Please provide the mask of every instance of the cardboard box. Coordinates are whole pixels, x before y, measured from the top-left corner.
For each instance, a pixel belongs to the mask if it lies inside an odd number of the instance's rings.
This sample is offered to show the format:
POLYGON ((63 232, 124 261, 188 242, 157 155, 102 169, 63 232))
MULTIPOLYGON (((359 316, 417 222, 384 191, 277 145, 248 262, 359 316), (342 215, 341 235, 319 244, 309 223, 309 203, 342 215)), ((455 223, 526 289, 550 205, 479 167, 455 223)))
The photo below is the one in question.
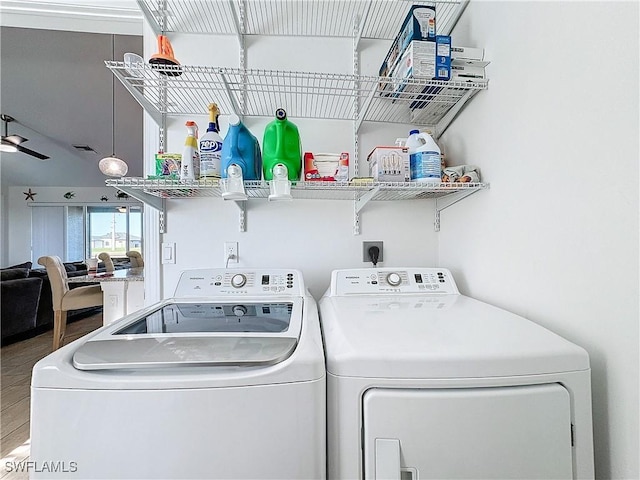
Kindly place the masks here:
POLYGON ((179 179, 182 155, 178 153, 171 153, 161 154, 159 153, 155 155, 156 176, 174 179, 179 179))
MULTIPOLYGON (((390 76, 399 59, 412 41, 417 40, 428 40, 435 41, 436 33, 436 13, 435 6, 413 5, 407 15, 382 64, 379 70, 379 76, 390 76)), ((381 91, 388 87, 388 85, 381 85, 381 91)))
POLYGON ((432 78, 436 72, 435 68, 436 64, 436 43, 429 41, 412 41, 408 47, 400 58, 391 74, 392 77, 400 79, 414 77, 432 78))
POLYGON ((455 81, 464 80, 468 80, 472 81, 479 80, 486 80, 485 68, 480 66, 465 65, 451 64, 451 80, 455 81))
POLYGON ((436 42, 412 41, 393 72, 394 85, 393 92, 393 97, 409 96, 423 92, 424 85, 414 85, 403 80, 410 78, 417 78, 446 81, 450 79, 451 73, 450 44, 451 40, 449 36, 438 36, 436 42))
POLYGON ((325 153, 320 153, 314 154, 310 152, 304 152, 304 181, 348 181, 349 177, 349 153, 343 152, 339 154, 325 153))
POLYGON ((408 148, 399 146, 379 146, 374 148, 367 158, 369 165, 370 176, 376 181, 387 182, 406 182, 410 181, 410 172, 408 148))
POLYGON ((483 68, 490 64, 490 61, 483 61, 463 59, 452 59, 451 61, 451 65, 477 67, 481 67, 483 68))
POLYGON ((438 80, 449 80, 451 72, 451 36, 438 35, 436 38, 436 70, 433 79, 438 80))
POLYGON ((469 47, 451 46, 451 56, 452 60, 459 59, 473 60, 482 61, 484 58, 484 48, 469 47))

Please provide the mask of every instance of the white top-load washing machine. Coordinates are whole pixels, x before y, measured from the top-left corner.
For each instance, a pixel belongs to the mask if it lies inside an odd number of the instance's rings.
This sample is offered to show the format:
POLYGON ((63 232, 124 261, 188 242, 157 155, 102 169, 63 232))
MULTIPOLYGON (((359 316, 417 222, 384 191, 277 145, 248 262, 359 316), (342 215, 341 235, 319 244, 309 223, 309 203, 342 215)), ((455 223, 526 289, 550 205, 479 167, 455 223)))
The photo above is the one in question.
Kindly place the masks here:
POLYGON ((31 478, 132 479, 262 479, 325 478, 326 465, 326 398, 324 356, 316 303, 306 289, 300 271, 286 269, 254 270, 201 269, 182 272, 174 297, 126 317, 56 351, 34 366, 31 393, 31 478))
POLYGON ((335 479, 546 479, 586 479, 594 477, 591 410, 590 365, 586 351, 524 318, 460 294, 450 271, 440 268, 377 268, 333 271, 330 288, 319 302, 327 365, 328 478, 335 479))

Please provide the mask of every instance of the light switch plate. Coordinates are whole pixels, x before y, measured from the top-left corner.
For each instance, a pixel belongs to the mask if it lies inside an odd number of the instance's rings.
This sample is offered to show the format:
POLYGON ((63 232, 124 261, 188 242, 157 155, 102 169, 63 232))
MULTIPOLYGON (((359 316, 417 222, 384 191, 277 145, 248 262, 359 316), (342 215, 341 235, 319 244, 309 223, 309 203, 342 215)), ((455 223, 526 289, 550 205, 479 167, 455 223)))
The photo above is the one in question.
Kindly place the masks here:
POLYGON ((176 246, 175 242, 162 242, 162 264, 176 264, 175 258, 176 246))

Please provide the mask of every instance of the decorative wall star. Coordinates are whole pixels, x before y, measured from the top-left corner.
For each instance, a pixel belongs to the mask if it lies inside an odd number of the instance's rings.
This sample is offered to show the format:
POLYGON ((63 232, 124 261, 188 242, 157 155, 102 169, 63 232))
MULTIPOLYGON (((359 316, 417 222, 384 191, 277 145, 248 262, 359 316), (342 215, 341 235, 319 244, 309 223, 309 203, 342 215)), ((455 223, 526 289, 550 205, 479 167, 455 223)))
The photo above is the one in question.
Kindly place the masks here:
POLYGON ((30 201, 35 201, 35 200, 34 196, 38 194, 34 192, 33 193, 30 187, 28 190, 28 192, 23 192, 25 195, 26 196, 25 201, 32 200, 30 201))

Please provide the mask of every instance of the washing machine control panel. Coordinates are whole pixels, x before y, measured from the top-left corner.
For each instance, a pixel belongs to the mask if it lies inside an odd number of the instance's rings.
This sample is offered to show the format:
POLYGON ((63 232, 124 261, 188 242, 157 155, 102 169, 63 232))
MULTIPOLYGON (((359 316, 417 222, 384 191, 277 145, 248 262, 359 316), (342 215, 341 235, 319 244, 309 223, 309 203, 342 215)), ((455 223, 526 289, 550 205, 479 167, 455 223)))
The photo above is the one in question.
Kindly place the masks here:
POLYGON ((305 291, 301 273, 291 269, 247 270, 237 269, 199 269, 184 271, 179 279, 174 296, 179 297, 195 297, 244 296, 300 296, 304 295, 305 291))
POLYGON ((368 269, 338 270, 332 273, 331 295, 383 294, 427 294, 431 293, 438 294, 460 294, 451 273, 447 269, 439 268, 391 268, 377 269, 368 269))

